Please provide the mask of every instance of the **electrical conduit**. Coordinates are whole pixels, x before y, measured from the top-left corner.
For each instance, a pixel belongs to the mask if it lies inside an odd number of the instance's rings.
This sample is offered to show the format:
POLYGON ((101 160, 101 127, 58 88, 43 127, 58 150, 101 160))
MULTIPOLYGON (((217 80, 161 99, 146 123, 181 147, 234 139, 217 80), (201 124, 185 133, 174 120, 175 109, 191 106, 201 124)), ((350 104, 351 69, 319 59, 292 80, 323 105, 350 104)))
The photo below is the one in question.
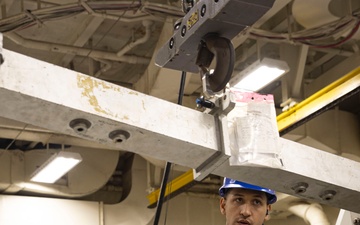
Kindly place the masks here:
POLYGON ((128 63, 133 64, 150 64, 150 58, 143 57, 137 56, 123 55, 119 56, 115 53, 108 52, 97 50, 89 49, 61 44, 52 43, 40 41, 25 39, 19 35, 15 33, 6 33, 5 36, 17 44, 27 48, 36 49, 45 51, 65 53, 66 54, 79 55, 87 57, 105 59, 115 61, 119 61, 128 63))

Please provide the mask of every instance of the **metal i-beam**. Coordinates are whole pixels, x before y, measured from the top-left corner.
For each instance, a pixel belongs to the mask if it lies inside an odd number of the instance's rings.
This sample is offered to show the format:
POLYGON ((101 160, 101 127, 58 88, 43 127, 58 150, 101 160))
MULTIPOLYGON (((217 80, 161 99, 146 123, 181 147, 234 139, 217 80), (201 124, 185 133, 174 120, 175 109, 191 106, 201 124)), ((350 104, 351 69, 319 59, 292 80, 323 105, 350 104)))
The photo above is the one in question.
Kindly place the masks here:
MULTIPOLYGON (((3 54, 5 61, 0 67, 0 98, 2 105, 0 112, 0 116, 30 124, 66 134, 75 136, 120 149, 150 156, 193 168, 197 168, 204 162, 218 154, 219 144, 215 117, 124 88, 81 74, 5 50, 3 54)), ((239 166, 230 166, 228 161, 220 162, 215 162, 216 166, 212 167, 211 173, 241 180, 275 189, 275 190, 359 213, 360 209, 357 204, 360 200, 360 163, 290 141, 280 138, 279 143, 281 150, 280 157, 284 167, 276 168, 243 165, 239 166)))

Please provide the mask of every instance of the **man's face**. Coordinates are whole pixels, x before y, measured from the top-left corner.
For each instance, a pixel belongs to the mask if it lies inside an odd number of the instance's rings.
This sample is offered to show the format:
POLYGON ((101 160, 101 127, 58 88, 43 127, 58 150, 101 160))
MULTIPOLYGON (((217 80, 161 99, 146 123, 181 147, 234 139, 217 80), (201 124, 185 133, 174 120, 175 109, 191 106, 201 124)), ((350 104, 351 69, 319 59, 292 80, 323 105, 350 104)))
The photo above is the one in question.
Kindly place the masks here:
POLYGON ((258 191, 236 188, 234 188, 229 190, 225 198, 221 198, 220 203, 220 210, 222 214, 226 216, 226 225, 261 225, 270 217, 267 215, 267 210, 270 210, 270 205, 267 204, 267 198, 265 193, 258 191))

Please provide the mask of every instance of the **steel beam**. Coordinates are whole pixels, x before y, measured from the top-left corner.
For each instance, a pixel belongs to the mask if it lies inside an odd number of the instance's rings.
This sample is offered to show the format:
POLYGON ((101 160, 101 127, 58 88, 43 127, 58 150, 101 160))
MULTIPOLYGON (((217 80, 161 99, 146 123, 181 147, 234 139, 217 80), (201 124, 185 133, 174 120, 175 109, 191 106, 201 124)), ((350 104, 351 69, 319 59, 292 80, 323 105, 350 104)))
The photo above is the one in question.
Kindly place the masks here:
POLYGON ((0 68, 0 97, 2 104, 0 116, 65 134, 82 138, 111 147, 129 151, 176 163, 188 167, 195 168, 217 152, 218 148, 216 137, 216 128, 215 121, 213 116, 158 99, 144 94, 103 81, 22 55, 4 49, 3 54, 5 61, 0 68), (77 124, 69 124, 76 119, 83 119, 77 124), (89 127, 85 127, 89 121, 89 127))
POLYGON ((281 138, 279 140, 281 151, 280 157, 284 166, 280 169, 265 167, 256 167, 247 165, 237 166, 230 166, 229 163, 225 163, 218 167, 213 173, 222 176, 227 176, 236 179, 275 189, 277 191, 309 200, 359 213, 360 209, 358 203, 360 200, 360 163, 326 152, 291 141, 281 138))
MULTIPOLYGON (((187 167, 196 168, 209 159, 218 154, 220 143, 217 139, 217 127, 214 116, 183 107, 81 74, 27 57, 4 49, 3 53, 5 61, 0 68, 0 98, 2 105, 0 116, 99 143, 107 145, 120 150, 125 150, 176 163, 187 167), (80 123, 74 125, 74 119, 82 119, 80 123)), ((360 163, 280 138, 279 143, 281 150, 280 156, 284 166, 280 168, 244 165, 238 166, 230 166, 227 160, 217 164, 210 172, 221 176, 225 176, 272 188, 278 191, 359 213, 360 209, 357 204, 360 200, 360 163)))

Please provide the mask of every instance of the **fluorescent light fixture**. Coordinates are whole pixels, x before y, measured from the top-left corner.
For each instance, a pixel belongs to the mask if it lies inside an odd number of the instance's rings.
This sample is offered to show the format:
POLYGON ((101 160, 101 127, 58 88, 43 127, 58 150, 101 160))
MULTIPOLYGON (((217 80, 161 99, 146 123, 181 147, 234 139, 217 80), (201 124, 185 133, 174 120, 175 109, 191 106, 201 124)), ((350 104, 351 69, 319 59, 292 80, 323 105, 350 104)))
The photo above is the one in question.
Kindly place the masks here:
POLYGON ((36 182, 49 183, 53 183, 69 171, 79 163, 83 160, 80 154, 75 152, 64 152, 62 151, 52 156, 41 166, 35 171, 32 176, 31 181, 36 182))
POLYGON ((254 63, 238 74, 234 76, 234 77, 230 82, 230 86, 235 88, 240 89, 247 91, 251 91, 255 92, 260 90, 267 85, 280 77, 289 71, 289 68, 286 62, 279 60, 267 58, 263 58, 261 61, 259 60, 254 63))

